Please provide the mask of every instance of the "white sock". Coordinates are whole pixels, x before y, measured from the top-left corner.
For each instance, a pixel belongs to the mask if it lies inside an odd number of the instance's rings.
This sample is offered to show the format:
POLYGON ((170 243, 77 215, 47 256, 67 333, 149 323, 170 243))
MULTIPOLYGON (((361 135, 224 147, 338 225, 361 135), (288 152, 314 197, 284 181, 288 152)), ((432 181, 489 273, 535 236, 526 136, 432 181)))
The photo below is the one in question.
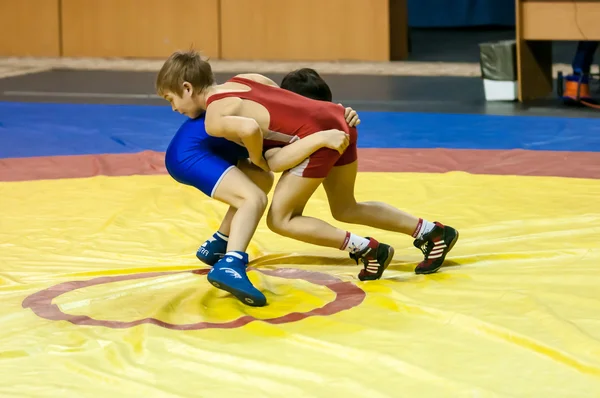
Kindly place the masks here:
POLYGON ((426 220, 420 218, 417 226, 412 236, 417 239, 421 239, 423 235, 431 231, 435 226, 435 224, 426 220))
POLYGON ((360 251, 366 248, 369 244, 370 240, 356 235, 346 231, 346 237, 343 244, 340 249, 345 250, 351 253, 355 253, 360 251))
POLYGON ((228 242, 228 236, 224 235, 217 231, 215 234, 217 236, 221 239, 226 242, 228 242))

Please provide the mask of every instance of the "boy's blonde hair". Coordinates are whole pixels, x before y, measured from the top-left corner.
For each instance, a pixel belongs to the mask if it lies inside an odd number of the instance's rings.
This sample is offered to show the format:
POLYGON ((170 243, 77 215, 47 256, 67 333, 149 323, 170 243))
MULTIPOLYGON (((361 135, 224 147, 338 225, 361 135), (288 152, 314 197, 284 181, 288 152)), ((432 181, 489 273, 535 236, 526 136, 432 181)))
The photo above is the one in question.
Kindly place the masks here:
POLYGON ((196 91, 201 92, 208 87, 213 85, 215 81, 211 66, 206 60, 203 60, 199 53, 193 50, 184 51, 179 51, 175 52, 166 60, 157 76, 156 83, 156 93, 162 97, 169 92, 174 93, 180 97, 183 93, 183 82, 189 82, 196 91))

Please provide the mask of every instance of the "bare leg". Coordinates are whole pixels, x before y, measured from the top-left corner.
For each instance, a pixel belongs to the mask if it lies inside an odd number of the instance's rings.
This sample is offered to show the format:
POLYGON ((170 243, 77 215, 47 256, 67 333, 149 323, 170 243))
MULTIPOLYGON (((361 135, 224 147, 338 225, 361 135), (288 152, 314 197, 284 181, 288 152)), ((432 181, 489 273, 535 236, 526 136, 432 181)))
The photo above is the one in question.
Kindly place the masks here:
POLYGON ((230 206, 227 211, 218 230, 218 232, 222 234, 223 235, 227 236, 230 234, 231 228, 231 224, 234 216, 237 210, 235 207, 230 206))
POLYGON ((267 223, 270 229, 281 235, 308 243, 350 251, 351 258, 362 262, 364 267, 360 272, 358 278, 363 281, 380 279, 393 257, 394 250, 391 246, 378 242, 371 238, 367 239, 335 227, 322 220, 301 215, 308 200, 323 180, 299 177, 289 173, 285 173, 278 182, 267 217, 267 223))
POLYGON ((356 161, 350 164, 333 168, 323 183, 328 199, 332 215, 336 220, 347 223, 363 225, 385 230, 403 233, 409 235, 413 234, 419 222, 419 218, 404 212, 385 203, 372 201, 368 202, 356 202, 354 193, 358 162, 356 161))
POLYGON ((236 251, 245 252, 261 218, 267 206, 267 199, 266 194, 241 171, 237 168, 232 168, 223 178, 219 184, 214 194, 214 198, 228 204, 232 207, 238 209, 234 213, 230 215, 231 219, 230 228, 230 235, 227 247, 227 251, 236 251))
MULTIPOLYGON (((254 183, 265 193, 267 193, 272 189, 274 178, 273 173, 268 173, 254 165, 246 159, 239 162, 237 167, 254 183)), ((223 219, 218 231, 222 234, 226 236, 230 235, 232 221, 237 209, 236 207, 230 206, 223 219)))
POLYGON ((227 251, 222 258, 215 262, 212 268, 207 275, 207 280, 215 287, 230 293, 247 305, 258 306, 264 306, 267 302, 265 295, 253 286, 246 274, 246 270, 249 260, 246 251, 250 241, 267 206, 267 195, 238 168, 234 167, 226 173, 214 192, 214 198, 228 204, 237 211, 231 212, 230 234, 227 244, 227 251))
POLYGON ((343 244, 346 236, 346 231, 334 227, 324 221, 314 218, 301 215, 308 200, 324 179, 298 177, 287 172, 282 175, 276 186, 271 206, 267 216, 267 224, 271 230, 281 235, 308 243, 340 249, 343 244))
POLYGON ((354 188, 357 171, 357 161, 350 164, 333 168, 323 183, 327 194, 332 214, 336 220, 348 223, 364 225, 414 236, 423 240, 419 243, 426 258, 416 266, 415 272, 419 274, 433 273, 441 267, 446 256, 458 239, 458 233, 454 228, 422 220, 384 203, 378 202, 363 202, 357 203, 354 194, 354 188))

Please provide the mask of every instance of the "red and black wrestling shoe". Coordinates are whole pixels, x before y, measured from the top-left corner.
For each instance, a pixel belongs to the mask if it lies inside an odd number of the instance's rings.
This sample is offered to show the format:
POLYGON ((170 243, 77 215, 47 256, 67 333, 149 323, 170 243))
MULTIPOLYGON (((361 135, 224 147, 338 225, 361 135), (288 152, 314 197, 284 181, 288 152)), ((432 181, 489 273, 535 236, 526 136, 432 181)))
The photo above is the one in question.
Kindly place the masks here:
POLYGON ((350 253, 350 257, 358 264, 359 260, 363 263, 364 268, 358 273, 358 278, 362 281, 376 280, 380 279, 383 273, 388 266, 392 259, 394 254, 394 248, 386 244, 380 243, 374 239, 369 237, 365 237, 369 240, 369 245, 364 249, 356 253, 350 253))
POLYGON ((425 234, 419 239, 415 239, 414 246, 422 251, 426 258, 415 268, 415 274, 430 274, 436 272, 442 265, 446 256, 450 251, 458 239, 459 235, 458 231, 451 227, 445 226, 438 222, 434 222, 435 226, 431 231, 425 234))

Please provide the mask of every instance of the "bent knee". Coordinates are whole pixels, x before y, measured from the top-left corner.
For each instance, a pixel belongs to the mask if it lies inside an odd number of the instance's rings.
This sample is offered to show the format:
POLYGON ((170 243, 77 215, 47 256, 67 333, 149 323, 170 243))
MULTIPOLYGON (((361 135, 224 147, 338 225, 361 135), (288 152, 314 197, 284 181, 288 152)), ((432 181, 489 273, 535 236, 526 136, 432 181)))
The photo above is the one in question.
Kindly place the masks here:
POLYGON ((265 210, 268 204, 268 199, 266 193, 257 187, 257 188, 250 191, 246 191, 243 199, 246 202, 252 203, 255 207, 263 211, 265 210))
POLYGON ((348 223, 352 223, 355 221, 356 217, 355 204, 348 204, 343 206, 331 207, 331 212, 333 217, 336 221, 348 223))
POLYGON ((273 211, 269 209, 266 220, 267 225, 270 230, 275 233, 279 233, 280 229, 281 229, 282 225, 281 219, 275 215, 273 211))
POLYGON ((279 213, 275 211, 271 208, 267 215, 267 225, 270 230, 275 233, 281 235, 286 236, 287 226, 291 217, 279 213))

